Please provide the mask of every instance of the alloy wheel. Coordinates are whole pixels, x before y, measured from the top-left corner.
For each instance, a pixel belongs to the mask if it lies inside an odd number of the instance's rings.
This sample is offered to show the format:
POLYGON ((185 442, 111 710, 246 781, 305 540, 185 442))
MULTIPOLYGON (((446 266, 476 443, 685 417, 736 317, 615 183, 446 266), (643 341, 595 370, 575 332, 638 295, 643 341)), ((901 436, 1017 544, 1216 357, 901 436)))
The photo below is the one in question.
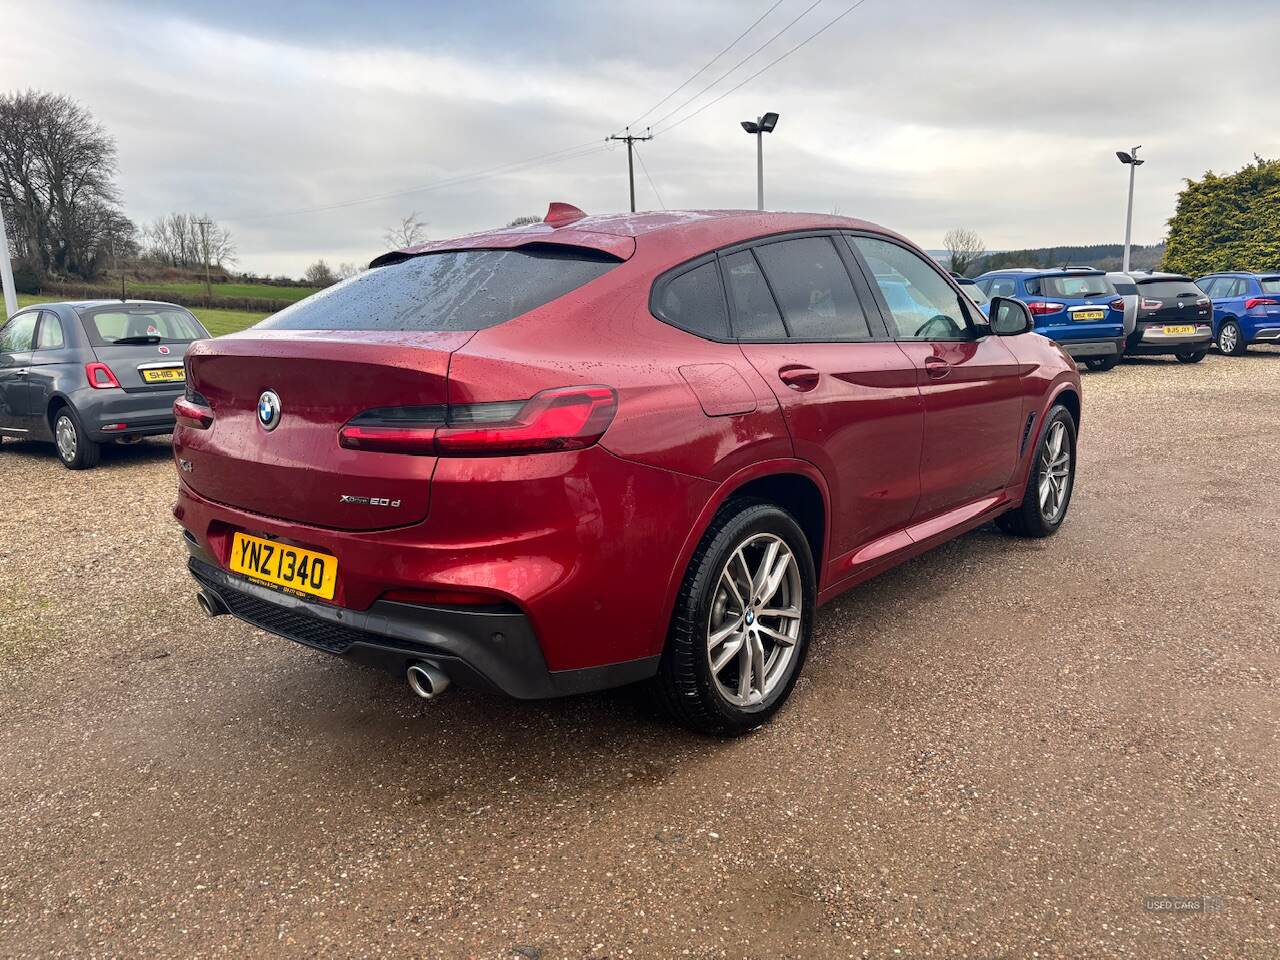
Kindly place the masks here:
POLYGON ((55 437, 58 450, 60 455, 64 461, 69 463, 75 459, 78 446, 78 439, 75 426, 68 416, 64 415, 58 418, 55 430, 55 437))
POLYGON ((1219 335, 1219 349, 1224 353, 1233 353, 1237 347, 1239 334, 1235 325, 1231 323, 1227 323, 1221 329, 1219 335))
POLYGON ((1040 457, 1039 486, 1038 492, 1041 513, 1045 521, 1050 524, 1056 523, 1065 508, 1071 481, 1071 451, 1065 424, 1059 420, 1053 423, 1044 443, 1040 457))
POLYGON ((720 575, 711 606, 707 630, 707 652, 711 676, 721 696, 739 707, 760 704, 786 680, 800 637, 804 598, 799 566, 785 540, 771 533, 763 533, 750 536, 731 554, 720 575))

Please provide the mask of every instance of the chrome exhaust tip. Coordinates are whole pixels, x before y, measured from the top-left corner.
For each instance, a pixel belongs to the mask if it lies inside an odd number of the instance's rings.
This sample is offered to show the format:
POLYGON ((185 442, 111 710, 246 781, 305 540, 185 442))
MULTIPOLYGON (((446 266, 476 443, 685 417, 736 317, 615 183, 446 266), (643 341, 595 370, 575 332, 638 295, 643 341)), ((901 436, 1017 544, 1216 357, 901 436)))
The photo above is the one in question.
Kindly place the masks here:
POLYGON ((445 691, 450 685, 449 677, 436 665, 427 661, 421 661, 411 664, 407 669, 407 679, 410 689, 421 698, 428 700, 433 699, 445 691))
POLYGON ((211 592, 207 590, 202 590, 197 593, 197 602, 201 609, 207 617, 212 618, 226 614, 228 612, 221 599, 211 592))

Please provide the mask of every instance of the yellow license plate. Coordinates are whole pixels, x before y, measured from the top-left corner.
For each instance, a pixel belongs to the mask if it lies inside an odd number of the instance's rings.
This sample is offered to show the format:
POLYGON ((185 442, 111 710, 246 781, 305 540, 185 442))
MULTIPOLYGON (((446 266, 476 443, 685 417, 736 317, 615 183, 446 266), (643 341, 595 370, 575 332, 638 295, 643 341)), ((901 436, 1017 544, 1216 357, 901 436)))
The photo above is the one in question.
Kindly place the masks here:
POLYGON ((1085 310, 1076 312, 1073 314, 1075 321, 1095 321, 1102 320, 1106 315, 1105 311, 1099 310, 1085 310))
POLYGON ((234 533, 230 563, 231 570, 257 580, 292 591, 317 596, 330 601, 334 596, 338 564, 333 556, 244 534, 234 533))
POLYGON ((1162 330, 1166 336, 1173 336, 1194 335, 1196 331, 1195 325, 1165 325, 1162 330))
POLYGON ((185 382, 185 369, 180 368, 152 369, 145 369, 140 372, 145 383, 185 382))

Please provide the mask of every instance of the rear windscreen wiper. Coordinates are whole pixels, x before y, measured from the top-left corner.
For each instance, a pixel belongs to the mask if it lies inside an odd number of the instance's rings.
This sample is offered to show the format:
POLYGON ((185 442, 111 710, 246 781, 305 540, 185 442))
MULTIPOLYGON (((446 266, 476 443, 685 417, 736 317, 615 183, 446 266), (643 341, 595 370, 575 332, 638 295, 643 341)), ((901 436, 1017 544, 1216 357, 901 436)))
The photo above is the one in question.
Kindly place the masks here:
POLYGON ((136 336, 122 337, 112 341, 111 345, 157 344, 161 342, 162 338, 158 335, 138 335, 136 336))

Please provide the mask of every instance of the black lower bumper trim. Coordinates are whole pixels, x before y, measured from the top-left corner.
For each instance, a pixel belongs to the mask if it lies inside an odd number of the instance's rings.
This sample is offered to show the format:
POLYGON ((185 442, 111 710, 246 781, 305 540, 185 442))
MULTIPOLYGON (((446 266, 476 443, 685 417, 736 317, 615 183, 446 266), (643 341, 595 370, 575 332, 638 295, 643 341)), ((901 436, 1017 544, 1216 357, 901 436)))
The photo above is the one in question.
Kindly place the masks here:
POLYGON ((1058 341, 1059 346, 1072 358, 1089 358, 1113 356, 1123 354, 1126 342, 1124 338, 1119 339, 1058 341))
POLYGON ((549 670, 529 620, 521 613, 473 611, 384 601, 375 602, 368 611, 356 611, 308 601, 257 585, 194 556, 189 559, 190 574, 206 589, 214 593, 234 616, 256 627, 325 652, 402 672, 415 660, 431 659, 460 685, 487 686, 519 699, 538 699, 589 692, 643 680, 656 674, 659 656, 563 672, 549 670))

